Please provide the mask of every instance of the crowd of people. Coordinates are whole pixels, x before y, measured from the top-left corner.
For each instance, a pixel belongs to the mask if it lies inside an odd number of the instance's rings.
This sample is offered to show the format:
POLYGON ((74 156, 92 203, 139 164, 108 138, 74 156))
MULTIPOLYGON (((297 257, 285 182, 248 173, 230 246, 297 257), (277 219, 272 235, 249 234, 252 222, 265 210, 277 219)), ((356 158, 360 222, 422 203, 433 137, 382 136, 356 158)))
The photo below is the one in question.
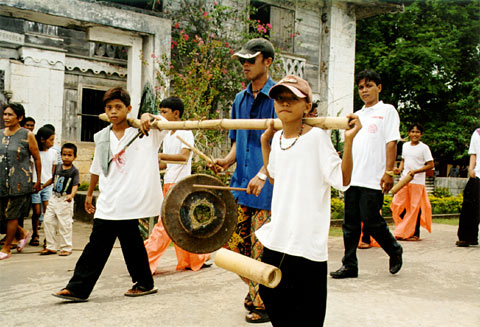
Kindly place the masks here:
MULTIPOLYGON (((238 223, 233 236, 225 247, 249 257, 279 267, 282 272, 282 280, 276 288, 268 288, 245 279, 249 289, 243 304, 247 311, 245 320, 251 323, 272 322, 273 326, 323 325, 327 306, 327 284, 328 236, 330 224, 330 186, 344 192, 345 210, 343 225, 344 254, 341 267, 329 274, 334 279, 357 278, 359 273, 356 251, 360 244, 375 241, 389 256, 388 271, 396 275, 402 268, 403 249, 399 241, 420 241, 420 226, 431 232, 432 212, 425 186, 425 173, 433 168, 434 161, 428 146, 421 141, 425 129, 418 122, 408 127, 409 141, 403 144, 400 166, 395 166, 397 143, 401 140, 399 115, 394 107, 381 101, 382 81, 375 71, 365 70, 356 75, 356 85, 364 107, 347 117, 350 128, 344 131, 344 153, 338 154, 327 131, 304 124, 304 118, 317 115, 310 84, 299 76, 287 75, 276 84, 268 74, 275 55, 273 44, 260 38, 248 41, 233 57, 241 63, 248 86, 236 95, 231 110, 231 119, 280 118, 283 130, 275 131, 272 119, 266 130, 230 130, 231 149, 225 157, 216 159, 208 166, 217 173, 237 164, 229 185, 246 191, 232 191, 238 206, 238 223), (392 234, 382 214, 384 195, 390 191, 398 174, 413 179, 394 196, 391 207, 396 227, 392 234)), ((132 109, 128 92, 122 88, 111 88, 103 96, 103 106, 111 124, 94 135, 95 151, 90 171, 90 182, 84 206, 87 212, 95 216, 89 241, 79 258, 70 281, 53 296, 72 301, 87 301, 118 238, 133 285, 124 296, 140 296, 157 293, 153 279, 159 260, 171 242, 160 218, 147 241, 143 241, 138 228, 138 218, 159 217, 164 195, 181 179, 191 175, 192 151, 179 137, 194 145, 194 137, 191 131, 162 131, 151 128, 152 119, 180 121, 185 106, 179 97, 168 97, 159 104, 161 116, 141 115, 141 132, 147 136, 138 138, 139 131, 129 126, 126 118, 132 109), (94 205, 93 192, 98 184, 101 191, 94 205), (160 168, 166 168, 163 188, 160 177, 160 168)), ((72 233, 73 201, 79 185, 79 171, 73 164, 77 156, 77 147, 71 143, 64 143, 59 151, 54 149, 55 130, 52 125, 41 126, 34 136, 35 120, 26 116, 23 106, 12 102, 4 110, 5 129, 0 130, 0 212, 4 237, 0 260, 9 259, 13 247, 20 253, 30 238, 30 233, 24 226, 24 219, 32 209, 32 230, 30 246, 40 245, 38 230, 42 215, 46 241, 40 255, 56 254, 66 256, 72 254, 72 233)), ((471 135, 469 180, 465 190, 456 246, 478 245, 480 153, 480 128, 471 135)), ((179 269, 197 270, 208 267, 209 254, 192 254, 175 245, 179 269)))

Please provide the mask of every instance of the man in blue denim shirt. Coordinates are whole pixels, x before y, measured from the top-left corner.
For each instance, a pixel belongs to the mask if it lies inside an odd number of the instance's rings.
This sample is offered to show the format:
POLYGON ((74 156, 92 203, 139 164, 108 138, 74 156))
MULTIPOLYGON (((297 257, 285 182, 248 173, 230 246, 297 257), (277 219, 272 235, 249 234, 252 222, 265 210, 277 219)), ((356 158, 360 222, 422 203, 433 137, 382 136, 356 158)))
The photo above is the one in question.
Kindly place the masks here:
MULTIPOLYGON (((256 240, 254 232, 269 220, 270 214, 272 191, 272 185, 267 181, 266 170, 263 164, 260 140, 263 130, 231 130, 229 136, 232 142, 232 148, 225 158, 214 160, 214 170, 226 169, 236 162, 236 168, 231 180, 230 186, 247 188, 247 192, 233 191, 234 196, 239 206, 237 230, 228 244, 230 249, 255 259, 260 259, 264 247, 256 240)), ((234 54, 232 58, 240 60, 246 79, 250 81, 248 87, 237 94, 232 107, 231 119, 239 119, 276 118, 272 100, 268 96, 269 89, 276 83, 268 75, 268 70, 274 59, 274 47, 268 40, 259 38, 248 41, 239 52, 234 54)), ((245 306, 250 313, 245 317, 247 322, 257 323, 269 321, 264 305, 258 294, 258 284, 249 281, 249 293, 245 300, 245 306)))

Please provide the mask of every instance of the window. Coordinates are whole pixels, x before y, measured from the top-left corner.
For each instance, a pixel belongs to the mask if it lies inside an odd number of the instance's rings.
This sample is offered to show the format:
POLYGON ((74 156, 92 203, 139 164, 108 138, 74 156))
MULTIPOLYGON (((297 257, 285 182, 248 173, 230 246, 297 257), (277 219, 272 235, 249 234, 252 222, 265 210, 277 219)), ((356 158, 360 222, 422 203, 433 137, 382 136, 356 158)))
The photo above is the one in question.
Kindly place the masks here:
POLYGON ((283 51, 290 52, 294 52, 294 40, 293 36, 295 32, 295 11, 290 9, 282 8, 259 1, 250 1, 251 6, 255 8, 255 12, 251 14, 250 19, 258 21, 261 25, 271 24, 272 28, 267 34, 274 45, 283 51))
POLYGON ((99 119, 98 115, 104 112, 102 101, 105 91, 86 88, 82 88, 82 114, 85 114, 82 116, 81 131, 81 141, 89 142, 93 142, 93 135, 108 125, 109 124, 99 119))

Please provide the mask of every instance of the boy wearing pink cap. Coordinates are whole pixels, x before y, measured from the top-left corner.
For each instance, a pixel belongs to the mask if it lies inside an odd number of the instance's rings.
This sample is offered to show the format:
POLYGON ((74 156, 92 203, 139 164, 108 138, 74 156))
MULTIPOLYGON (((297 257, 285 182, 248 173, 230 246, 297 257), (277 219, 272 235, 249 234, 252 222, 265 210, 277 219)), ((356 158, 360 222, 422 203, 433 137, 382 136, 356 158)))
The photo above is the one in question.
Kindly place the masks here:
POLYGON ((272 122, 261 138, 263 158, 270 182, 274 183, 271 222, 263 226, 256 232, 256 236, 264 246, 262 261, 280 268, 282 272, 282 279, 279 285, 272 289, 260 285, 260 295, 264 302, 271 321, 274 326, 292 326, 323 325, 326 307, 327 262, 328 252, 327 244, 330 220, 330 186, 343 191, 348 188, 353 164, 351 151, 353 139, 362 126, 356 115, 349 114, 351 129, 345 131, 345 143, 343 159, 340 159, 326 131, 303 123, 303 119, 312 108, 312 92, 308 82, 296 76, 288 75, 270 89, 269 96, 274 99, 274 105, 277 116, 282 122, 283 130, 275 132, 272 122))

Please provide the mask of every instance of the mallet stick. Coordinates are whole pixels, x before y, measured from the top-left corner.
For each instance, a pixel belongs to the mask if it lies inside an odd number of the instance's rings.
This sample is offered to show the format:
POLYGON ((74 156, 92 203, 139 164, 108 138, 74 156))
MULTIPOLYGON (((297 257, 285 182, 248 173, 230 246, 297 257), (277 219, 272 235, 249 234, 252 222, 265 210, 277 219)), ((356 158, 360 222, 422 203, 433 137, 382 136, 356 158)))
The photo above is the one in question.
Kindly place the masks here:
POLYGON ((235 273, 241 276, 270 288, 275 288, 280 283, 282 275, 280 269, 276 267, 248 257, 224 248, 222 248, 216 252, 214 261, 217 266, 235 273))
POLYGON ((166 160, 162 160, 160 161, 166 164, 173 164, 186 165, 187 163, 186 161, 182 161, 166 160))
POLYGON ((201 158, 208 162, 208 163, 213 164, 213 160, 208 156, 184 140, 184 139, 177 135, 176 138, 186 145, 188 147, 194 152, 201 158))
POLYGON ((405 177, 400 180, 397 184, 393 186, 391 190, 392 194, 396 194, 397 192, 411 181, 413 180, 413 177, 409 174, 408 173, 405 177))
POLYGON ((247 191, 247 188, 234 187, 222 186, 209 185, 193 184, 192 186, 197 188, 214 189, 222 190, 241 191, 247 191))
MULTIPOLYGON (((161 130, 184 130, 207 129, 224 129, 228 130, 237 129, 263 130, 268 128, 270 123, 271 119, 219 119, 215 120, 191 121, 168 121, 158 120, 152 123, 152 126, 161 130)), ((305 118, 305 123, 312 126, 324 129, 348 129, 348 118, 344 117, 318 117, 314 118, 305 118)), ((140 120, 136 119, 128 118, 128 122, 132 127, 140 128, 140 120)), ((282 129, 282 124, 279 119, 274 119, 274 125, 275 129, 282 129)), ((109 120, 107 114, 99 114, 100 119, 108 122, 109 120)))

